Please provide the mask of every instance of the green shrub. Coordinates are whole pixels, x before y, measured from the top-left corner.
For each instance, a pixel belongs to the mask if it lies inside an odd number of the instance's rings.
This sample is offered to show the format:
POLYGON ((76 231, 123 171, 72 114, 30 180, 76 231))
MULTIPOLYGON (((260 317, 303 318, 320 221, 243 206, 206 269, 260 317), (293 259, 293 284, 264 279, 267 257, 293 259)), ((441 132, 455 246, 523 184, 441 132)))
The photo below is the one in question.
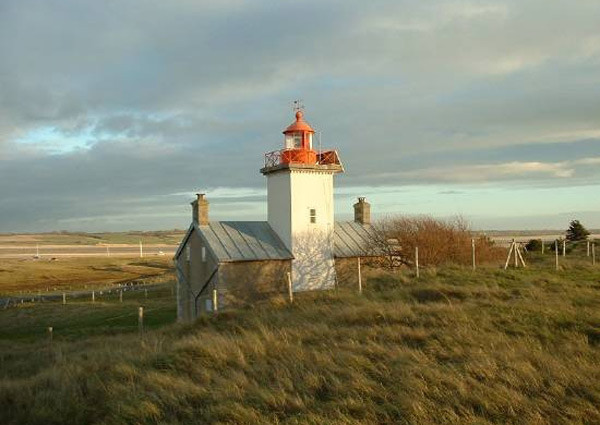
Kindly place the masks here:
POLYGON ((542 244, 543 244, 542 240, 536 239, 531 239, 525 246, 528 252, 540 252, 542 248, 542 244))

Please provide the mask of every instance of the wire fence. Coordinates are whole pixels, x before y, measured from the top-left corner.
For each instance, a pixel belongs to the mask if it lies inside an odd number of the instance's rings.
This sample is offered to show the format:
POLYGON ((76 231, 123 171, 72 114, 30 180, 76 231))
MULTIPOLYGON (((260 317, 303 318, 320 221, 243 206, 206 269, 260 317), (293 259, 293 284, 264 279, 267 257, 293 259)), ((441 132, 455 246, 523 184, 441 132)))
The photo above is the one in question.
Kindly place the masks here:
POLYGON ((0 305, 4 309, 25 304, 31 304, 53 302, 61 302, 65 305, 71 301, 89 301, 93 303, 97 302, 116 301, 122 302, 127 299, 128 295, 133 293, 142 294, 146 299, 151 293, 163 290, 170 287, 172 296, 174 296, 175 291, 173 283, 146 283, 143 281, 136 280, 125 283, 119 284, 109 288, 60 291, 45 293, 41 291, 31 291, 24 293, 7 296, 0 298, 0 305))

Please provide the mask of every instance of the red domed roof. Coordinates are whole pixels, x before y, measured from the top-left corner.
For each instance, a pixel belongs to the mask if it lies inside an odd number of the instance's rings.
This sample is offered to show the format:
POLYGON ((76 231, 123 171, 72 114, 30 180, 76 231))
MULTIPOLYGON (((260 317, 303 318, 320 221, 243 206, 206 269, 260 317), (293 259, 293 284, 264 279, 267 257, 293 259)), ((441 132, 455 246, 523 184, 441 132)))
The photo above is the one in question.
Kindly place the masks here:
POLYGON ((293 132, 308 132, 313 133, 315 132, 309 124, 303 119, 303 115, 302 111, 296 111, 296 121, 287 127, 283 132, 285 134, 293 132))

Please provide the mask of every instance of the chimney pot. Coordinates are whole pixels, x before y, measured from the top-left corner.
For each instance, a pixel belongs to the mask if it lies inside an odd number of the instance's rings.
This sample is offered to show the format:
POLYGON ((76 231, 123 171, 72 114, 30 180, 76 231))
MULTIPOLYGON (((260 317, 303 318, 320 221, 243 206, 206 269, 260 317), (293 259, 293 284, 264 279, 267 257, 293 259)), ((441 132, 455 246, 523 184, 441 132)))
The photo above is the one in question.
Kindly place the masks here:
POLYGON ((370 204, 367 202, 365 197, 358 197, 358 202, 354 206, 354 222, 365 225, 366 224, 371 224, 370 204))

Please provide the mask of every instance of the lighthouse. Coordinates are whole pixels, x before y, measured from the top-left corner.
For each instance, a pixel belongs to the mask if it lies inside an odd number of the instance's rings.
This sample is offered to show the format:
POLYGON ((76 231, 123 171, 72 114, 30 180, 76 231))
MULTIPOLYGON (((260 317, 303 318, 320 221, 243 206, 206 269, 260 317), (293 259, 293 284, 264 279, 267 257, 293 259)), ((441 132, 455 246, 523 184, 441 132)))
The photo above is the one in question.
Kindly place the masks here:
POLYGON ((335 286, 361 288, 360 271, 361 258, 378 257, 383 254, 378 248, 376 236, 370 223, 370 205, 362 196, 354 206, 354 221, 334 221, 334 175, 345 171, 336 150, 315 149, 314 142, 315 131, 305 119, 303 111, 297 108, 294 121, 283 132, 283 142, 279 149, 265 154, 263 167, 259 170, 266 176, 268 195, 268 221, 217 221, 210 219, 208 198, 205 193, 198 193, 192 204, 192 221, 174 256, 177 279, 177 320, 186 321, 194 320, 199 314, 212 313, 281 294, 292 295, 288 291, 291 282, 293 291, 326 290, 335 286), (357 271, 348 273, 355 266, 357 271))
POLYGON ((284 130, 283 148, 266 154, 264 167, 259 171, 266 176, 267 181, 268 223, 293 255, 291 271, 292 286, 294 291, 300 291, 333 288, 336 280, 334 254, 334 202, 333 189, 334 175, 345 171, 335 150, 316 150, 314 146, 314 130, 305 119, 302 109, 295 112, 295 121, 284 130))

